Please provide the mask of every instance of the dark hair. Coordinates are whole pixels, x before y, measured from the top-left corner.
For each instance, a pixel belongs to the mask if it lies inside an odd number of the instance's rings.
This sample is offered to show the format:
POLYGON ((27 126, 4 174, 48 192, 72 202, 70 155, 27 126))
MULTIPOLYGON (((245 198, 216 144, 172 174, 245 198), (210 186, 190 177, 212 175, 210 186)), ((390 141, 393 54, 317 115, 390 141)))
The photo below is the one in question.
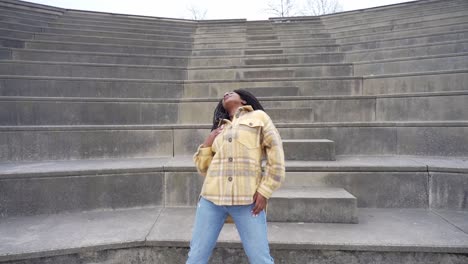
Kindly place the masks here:
MULTIPOLYGON (((246 101, 246 105, 250 105, 255 110, 264 110, 263 106, 262 106, 258 100, 253 94, 246 90, 242 89, 238 89, 233 91, 233 92, 238 93, 242 100, 246 101)), ((224 108, 222 104, 223 99, 221 99, 218 104, 214 111, 213 118, 213 124, 211 129, 212 131, 217 128, 220 121, 220 120, 225 119, 229 119, 229 114, 224 108)))

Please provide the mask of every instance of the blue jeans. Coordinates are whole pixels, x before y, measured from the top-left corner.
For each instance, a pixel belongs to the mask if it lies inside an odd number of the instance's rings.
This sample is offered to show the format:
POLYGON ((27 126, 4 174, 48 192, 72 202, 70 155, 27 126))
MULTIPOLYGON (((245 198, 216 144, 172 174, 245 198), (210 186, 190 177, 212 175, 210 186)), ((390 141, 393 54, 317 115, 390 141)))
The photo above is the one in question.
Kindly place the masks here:
POLYGON ((204 264, 208 262, 226 218, 229 214, 233 219, 240 236, 245 252, 248 257, 250 263, 257 264, 275 263, 270 255, 267 234, 266 216, 263 210, 256 218, 252 214, 253 204, 249 205, 233 206, 219 206, 207 200, 202 197, 198 204, 191 242, 190 243, 190 250, 188 256, 187 264, 204 264))

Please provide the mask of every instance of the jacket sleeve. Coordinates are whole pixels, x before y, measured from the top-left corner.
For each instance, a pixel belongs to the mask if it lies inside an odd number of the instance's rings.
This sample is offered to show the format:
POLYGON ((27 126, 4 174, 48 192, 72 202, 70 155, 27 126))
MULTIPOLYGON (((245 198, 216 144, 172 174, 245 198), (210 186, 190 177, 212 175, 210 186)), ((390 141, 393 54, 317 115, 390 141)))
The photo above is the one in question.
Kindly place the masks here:
POLYGON ((198 147, 198 148, 196 152, 193 157, 194 162, 196 166, 197 170, 202 176, 206 176, 207 171, 210 164, 214 155, 214 153, 211 148, 212 147, 203 147, 202 148, 203 144, 198 147))
POLYGON ((285 170, 284 153, 283 149, 282 142, 280 135, 269 116, 265 114, 265 120, 262 135, 263 136, 262 143, 262 147, 264 148, 266 156, 266 163, 265 172, 263 176, 259 186, 257 190, 263 196, 269 200, 274 190, 278 189, 285 178, 285 170))

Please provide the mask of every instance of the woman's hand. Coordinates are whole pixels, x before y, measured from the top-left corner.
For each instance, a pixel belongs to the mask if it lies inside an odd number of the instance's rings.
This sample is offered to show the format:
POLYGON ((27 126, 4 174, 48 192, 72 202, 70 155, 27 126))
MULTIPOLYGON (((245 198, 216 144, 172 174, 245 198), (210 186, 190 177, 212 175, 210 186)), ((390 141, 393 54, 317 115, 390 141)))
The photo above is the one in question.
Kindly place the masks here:
POLYGON ((265 209, 267 203, 267 199, 263 196, 260 193, 256 192, 253 197, 254 201, 254 207, 252 211, 253 216, 255 216, 256 217, 261 211, 265 209))
POLYGON ((208 136, 203 144, 203 147, 211 147, 215 139, 222 131, 224 127, 224 125, 222 125, 216 129, 213 130, 208 136))

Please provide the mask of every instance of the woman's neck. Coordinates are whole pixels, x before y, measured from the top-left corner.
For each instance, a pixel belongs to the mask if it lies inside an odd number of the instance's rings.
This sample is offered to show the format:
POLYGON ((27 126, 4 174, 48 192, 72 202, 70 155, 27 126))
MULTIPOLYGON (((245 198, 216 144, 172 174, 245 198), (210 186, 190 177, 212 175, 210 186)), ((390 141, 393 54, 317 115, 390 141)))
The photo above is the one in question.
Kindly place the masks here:
POLYGON ((237 104, 230 106, 225 110, 229 113, 229 117, 231 121, 232 121, 235 114, 238 109, 238 108, 244 106, 241 104, 237 104))

